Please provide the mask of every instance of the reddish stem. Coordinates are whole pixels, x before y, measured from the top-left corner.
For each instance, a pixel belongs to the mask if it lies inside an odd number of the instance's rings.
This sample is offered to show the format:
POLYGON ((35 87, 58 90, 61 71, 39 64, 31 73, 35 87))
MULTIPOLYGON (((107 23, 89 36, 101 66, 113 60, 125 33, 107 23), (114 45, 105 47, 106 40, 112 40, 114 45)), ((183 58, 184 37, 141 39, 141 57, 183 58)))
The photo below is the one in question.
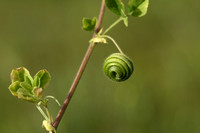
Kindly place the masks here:
MULTIPOLYGON (((89 57, 90 57, 95 45, 94 43, 91 43, 89 46, 84 58, 78 71, 73 83, 72 84, 72 85, 68 93, 67 97, 64 102, 61 108, 58 113, 56 118, 53 124, 53 126, 56 130, 63 116, 66 109, 67 108, 70 101, 73 95, 78 84, 83 73, 89 59, 89 57)), ((102 0, 102 3, 100 12, 96 28, 95 32, 93 36, 94 38, 98 32, 99 32, 103 17, 105 9, 105 2, 106 1, 102 0)), ((51 130, 50 133, 53 133, 51 130)))

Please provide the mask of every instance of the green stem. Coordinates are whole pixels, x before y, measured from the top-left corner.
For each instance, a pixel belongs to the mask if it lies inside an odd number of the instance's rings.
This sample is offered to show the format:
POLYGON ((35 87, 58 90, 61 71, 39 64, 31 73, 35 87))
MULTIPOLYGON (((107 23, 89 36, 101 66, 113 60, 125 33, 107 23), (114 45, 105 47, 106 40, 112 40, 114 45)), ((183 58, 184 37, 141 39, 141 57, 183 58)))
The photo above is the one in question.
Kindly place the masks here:
POLYGON ((54 100, 60 107, 61 105, 57 99, 55 97, 51 96, 47 96, 43 99, 49 99, 50 98, 54 100))
POLYGON ((124 19, 121 17, 115 21, 111 26, 107 28, 103 34, 104 35, 109 31, 120 22, 124 19))
POLYGON ((42 110, 40 106, 36 105, 36 106, 39 111, 43 116, 45 119, 45 120, 49 121, 48 117, 46 115, 43 110, 42 110))
POLYGON ((49 118, 50 123, 54 122, 53 121, 52 117, 47 106, 48 105, 44 106, 44 107, 49 118))
POLYGON ((102 35, 101 37, 107 38, 111 40, 115 45, 119 51, 119 52, 123 54, 123 52, 119 46, 113 38, 107 35, 102 35))

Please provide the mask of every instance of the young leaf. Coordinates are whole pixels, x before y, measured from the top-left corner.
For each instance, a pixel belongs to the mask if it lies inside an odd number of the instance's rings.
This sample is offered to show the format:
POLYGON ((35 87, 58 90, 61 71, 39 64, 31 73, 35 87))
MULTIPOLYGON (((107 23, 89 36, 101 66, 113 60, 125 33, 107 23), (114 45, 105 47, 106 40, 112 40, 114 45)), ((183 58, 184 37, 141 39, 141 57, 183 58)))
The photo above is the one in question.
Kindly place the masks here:
POLYGON ((148 7, 149 3, 149 0, 129 0, 128 6, 128 10, 129 14, 130 15, 138 17, 140 17, 144 16, 147 12, 148 7))
POLYGON ((17 92, 18 94, 18 98, 25 99, 23 98, 21 97, 30 97, 31 96, 29 92, 29 91, 24 88, 19 88, 17 92))
POLYGON ((31 77, 29 72, 26 68, 22 67, 18 68, 13 69, 10 76, 11 76, 11 79, 12 83, 16 81, 24 82, 23 81, 25 80, 25 76, 31 77))
POLYGON ((29 83, 25 82, 21 82, 20 84, 21 88, 23 88, 30 92, 31 94, 32 89, 33 89, 31 85, 29 83))
POLYGON ((125 17, 126 16, 125 13, 125 7, 121 0, 105 0, 105 4, 109 10, 110 10, 114 13, 120 16, 125 17))
POLYGON ((33 87, 40 87, 40 80, 38 76, 34 76, 33 85, 33 87))
POLYGON ((26 84, 27 82, 31 87, 33 83, 33 80, 31 76, 30 75, 26 75, 24 81, 25 79, 26 84))
POLYGON ((95 29, 97 21, 97 19, 95 16, 93 19, 85 18, 83 18, 82 23, 83 23, 83 27, 82 28, 86 31, 93 31, 95 29))
POLYGON ((20 82, 18 81, 14 82, 9 86, 9 89, 12 95, 17 96, 17 92, 20 87, 21 89, 20 82))
POLYGON ((34 76, 34 80, 36 76, 38 76, 40 81, 40 86, 38 86, 42 88, 42 89, 46 88, 46 87, 48 84, 51 78, 49 72, 46 70, 41 70, 34 76))
POLYGON ((20 99, 32 102, 35 102, 35 100, 33 96, 24 88, 19 88, 17 92, 17 97, 20 99))

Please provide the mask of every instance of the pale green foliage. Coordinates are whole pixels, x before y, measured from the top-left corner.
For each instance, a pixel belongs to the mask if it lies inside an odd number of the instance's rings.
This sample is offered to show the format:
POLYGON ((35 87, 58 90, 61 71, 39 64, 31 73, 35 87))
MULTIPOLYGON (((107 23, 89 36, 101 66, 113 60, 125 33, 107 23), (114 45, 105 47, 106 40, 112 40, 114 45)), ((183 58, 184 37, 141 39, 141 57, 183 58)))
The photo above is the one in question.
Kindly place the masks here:
POLYGON ((149 3, 149 0, 130 0, 128 4, 128 9, 129 15, 136 16, 136 17, 140 17, 144 16, 147 12, 148 7, 149 3))
POLYGON ((49 82, 51 77, 50 76, 49 72, 46 70, 41 70, 34 76, 34 80, 36 80, 35 83, 36 81, 36 86, 44 89, 45 87, 46 89, 46 85, 47 86, 49 82))
POLYGON ((114 13, 122 17, 124 22, 125 26, 128 26, 128 17, 126 15, 125 11, 125 7, 122 1, 120 0, 105 0, 105 4, 108 9, 114 13))
POLYGON ((114 13, 120 16, 122 19, 126 27, 128 26, 128 19, 127 14, 132 16, 139 17, 143 16, 147 13, 148 3, 149 5, 149 0, 129 0, 128 5, 128 13, 126 13, 126 10, 124 5, 122 1, 120 0, 105 0, 105 4, 108 9, 114 13))
POLYGON ((84 17, 82 21, 83 25, 82 29, 86 30, 87 31, 93 31, 94 30, 96 26, 97 19, 95 16, 93 19, 85 18, 84 17))
POLYGON ((16 68, 12 70, 11 75, 11 82, 12 82, 10 86, 9 85, 9 89, 11 93, 11 94, 21 99, 32 102, 36 102, 38 100, 42 97, 43 91, 48 84, 50 80, 50 75, 48 71, 46 70, 40 70, 34 77, 34 81, 30 74, 28 70, 26 68, 22 67, 18 68, 16 68))
POLYGON ((121 0, 105 0, 105 3, 108 9, 109 9, 114 13, 120 16, 125 16, 125 7, 121 0))

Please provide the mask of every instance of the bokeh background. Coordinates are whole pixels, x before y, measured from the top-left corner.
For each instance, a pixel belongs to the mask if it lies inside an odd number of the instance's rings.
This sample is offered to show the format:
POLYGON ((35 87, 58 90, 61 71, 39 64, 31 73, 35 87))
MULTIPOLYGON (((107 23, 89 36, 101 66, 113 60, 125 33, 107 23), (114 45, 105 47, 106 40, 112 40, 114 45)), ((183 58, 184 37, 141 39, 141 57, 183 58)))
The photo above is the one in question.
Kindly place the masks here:
MULTIPOLYGON (((58 128, 59 133, 200 133, 200 57, 200 19, 199 0, 187 1, 189 0, 178 0, 174 1, 164 0, 150 0, 150 4, 148 13, 145 17, 139 18, 129 18, 129 27, 127 28, 121 23, 108 33, 116 40, 126 54, 134 61, 135 69, 133 76, 125 82, 117 83, 110 80, 103 74, 103 62, 106 57, 112 53, 117 51, 113 44, 98 45, 93 53, 86 69, 69 106, 58 128)), ((88 41, 91 37, 92 33, 83 31, 81 28, 83 17, 89 17, 98 16, 101 0, 27 0, 0 0, 0 7, 0 95, 0 116, 1 120, 0 129, 2 133, 27 133, 46 132, 41 126, 43 118, 33 104, 19 100, 11 95, 8 89, 10 82, 9 74, 13 68, 25 66, 33 76, 38 70, 46 68, 51 74, 52 79, 44 95, 53 95, 62 103, 65 98, 89 44, 88 41)), ((103 22, 103 27, 107 27, 118 18, 107 9, 103 22)), ((49 105, 54 118, 60 108, 52 101, 49 105)))

